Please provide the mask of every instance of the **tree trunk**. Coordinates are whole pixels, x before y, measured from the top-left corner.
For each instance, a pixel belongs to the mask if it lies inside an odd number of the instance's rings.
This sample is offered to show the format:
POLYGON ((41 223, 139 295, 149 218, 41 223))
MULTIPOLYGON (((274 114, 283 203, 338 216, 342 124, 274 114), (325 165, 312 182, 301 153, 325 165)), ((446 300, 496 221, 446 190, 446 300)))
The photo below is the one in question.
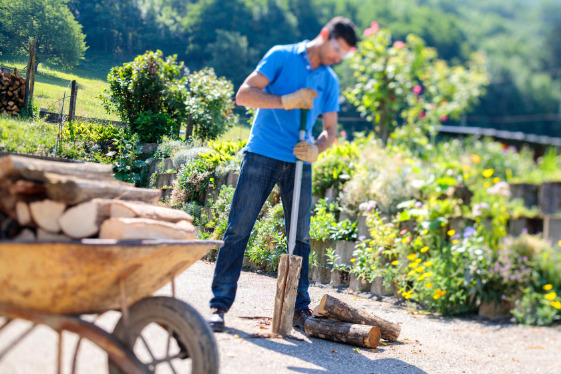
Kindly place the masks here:
POLYGON ((368 348, 373 348, 379 345, 381 334, 378 327, 358 324, 355 324, 315 317, 309 317, 305 322, 305 332, 311 336, 333 341, 368 348))
POLYGON ((363 324, 378 327, 381 333, 381 338, 392 341, 397 341, 401 329, 400 325, 392 323, 376 316, 370 314, 363 310, 351 306, 337 299, 326 294, 323 297, 320 303, 318 311, 320 315, 324 315, 337 320, 347 322, 358 324, 363 324))

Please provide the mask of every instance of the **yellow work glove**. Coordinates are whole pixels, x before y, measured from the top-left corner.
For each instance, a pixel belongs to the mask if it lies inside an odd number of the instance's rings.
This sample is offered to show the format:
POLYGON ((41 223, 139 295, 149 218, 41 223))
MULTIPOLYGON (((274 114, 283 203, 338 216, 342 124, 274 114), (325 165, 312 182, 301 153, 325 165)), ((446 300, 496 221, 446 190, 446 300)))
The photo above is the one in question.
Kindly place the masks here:
POLYGON ((303 88, 293 93, 281 96, 282 105, 285 110, 298 109, 311 109, 313 106, 313 101, 318 95, 316 91, 312 89, 308 88, 303 88))
POLYGON ((293 148, 293 154, 300 160, 305 161, 309 163, 312 163, 316 161, 319 153, 318 148, 316 145, 308 143, 307 141, 301 141, 293 148))

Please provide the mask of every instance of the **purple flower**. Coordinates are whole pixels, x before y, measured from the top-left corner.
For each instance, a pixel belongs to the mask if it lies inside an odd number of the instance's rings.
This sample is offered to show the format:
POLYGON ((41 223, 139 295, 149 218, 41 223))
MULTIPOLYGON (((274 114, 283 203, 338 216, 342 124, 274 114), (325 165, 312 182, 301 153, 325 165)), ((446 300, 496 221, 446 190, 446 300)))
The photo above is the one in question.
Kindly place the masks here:
POLYGON ((414 205, 414 207, 418 209, 422 207, 423 205, 423 203, 419 201, 417 201, 414 205))
POLYGON ((507 297, 503 294, 501 297, 501 300, 505 300, 506 298, 507 297))
POLYGON ((365 237, 367 236, 362 235, 357 238, 361 241, 367 238, 365 237))
POLYGON ((464 238, 468 238, 472 236, 476 233, 476 229, 470 226, 464 229, 464 233, 463 234, 464 238))

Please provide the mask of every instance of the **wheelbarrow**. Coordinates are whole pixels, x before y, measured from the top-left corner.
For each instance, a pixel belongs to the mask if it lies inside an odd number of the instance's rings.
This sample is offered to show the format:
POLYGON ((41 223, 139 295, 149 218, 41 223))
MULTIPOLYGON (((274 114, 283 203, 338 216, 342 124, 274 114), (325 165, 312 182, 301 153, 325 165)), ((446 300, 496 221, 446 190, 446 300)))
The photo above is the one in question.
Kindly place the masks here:
POLYGON ((0 346, 0 360, 39 324, 46 325, 58 332, 59 338, 57 361, 58 374, 62 371, 62 332, 67 331, 79 335, 72 362, 72 374, 75 370, 78 353, 83 337, 107 352, 109 373, 154 373, 162 364, 175 373, 174 363, 189 361, 191 373, 218 373, 218 351, 212 331, 201 315, 192 307, 175 297, 175 277, 201 258, 211 249, 222 245, 222 241, 191 241, 163 240, 124 241, 95 239, 85 239, 67 242, 0 242, 0 316, 5 317, 0 323, 0 331, 16 319, 28 320, 34 325, 6 347, 0 346), (111 334, 80 315, 101 314, 114 310, 122 312, 120 318, 111 334), (150 296, 171 281, 171 296, 150 296), (151 339, 143 337, 147 330, 151 339))

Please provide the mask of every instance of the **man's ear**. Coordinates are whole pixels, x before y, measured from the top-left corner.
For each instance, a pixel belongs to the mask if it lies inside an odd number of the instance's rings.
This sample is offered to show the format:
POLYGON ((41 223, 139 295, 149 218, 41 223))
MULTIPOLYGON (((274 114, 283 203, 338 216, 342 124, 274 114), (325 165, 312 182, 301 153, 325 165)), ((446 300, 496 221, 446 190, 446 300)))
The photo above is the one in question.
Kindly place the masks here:
POLYGON ((321 29, 320 34, 320 35, 324 41, 329 39, 330 35, 330 31, 325 27, 321 29))

